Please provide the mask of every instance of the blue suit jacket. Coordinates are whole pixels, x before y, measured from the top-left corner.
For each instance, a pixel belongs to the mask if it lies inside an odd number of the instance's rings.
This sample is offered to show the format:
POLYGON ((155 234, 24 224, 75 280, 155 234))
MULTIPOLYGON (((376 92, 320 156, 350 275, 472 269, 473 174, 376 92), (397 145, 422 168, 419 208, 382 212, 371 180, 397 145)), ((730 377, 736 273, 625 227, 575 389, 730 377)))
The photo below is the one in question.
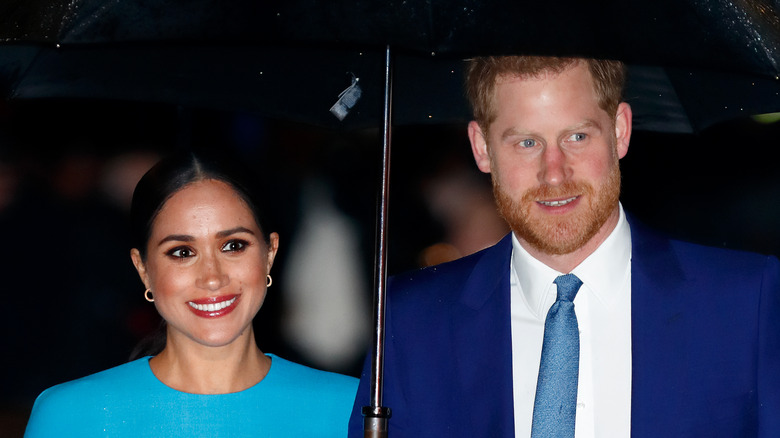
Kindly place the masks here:
MULTIPOLYGON (((704 247, 667 239, 630 220, 632 235, 632 383, 631 431, 633 437, 780 437, 780 264, 775 257, 704 247)), ((509 288, 510 235, 491 248, 453 262, 394 277, 388 283, 383 405, 391 408, 390 437, 514 437, 509 288)), ((363 437, 363 423, 360 409, 369 403, 370 356, 366 362, 350 424, 350 438, 363 437)))

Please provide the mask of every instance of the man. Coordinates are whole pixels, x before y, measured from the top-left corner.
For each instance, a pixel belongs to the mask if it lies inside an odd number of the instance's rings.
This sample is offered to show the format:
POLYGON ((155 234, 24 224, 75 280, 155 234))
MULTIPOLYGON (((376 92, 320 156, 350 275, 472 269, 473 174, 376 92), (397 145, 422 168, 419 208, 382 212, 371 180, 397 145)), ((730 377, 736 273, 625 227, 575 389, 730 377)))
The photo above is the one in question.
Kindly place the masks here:
MULTIPOLYGON (((388 284, 388 294, 383 405, 391 408, 390 434, 394 437, 522 437, 535 436, 614 437, 709 437, 780 436, 780 265, 777 258, 686 244, 660 236, 625 214, 619 202, 620 175, 619 160, 628 152, 632 123, 631 107, 621 99, 626 69, 619 62, 535 57, 476 58, 469 67, 468 94, 476 117, 467 128, 478 169, 491 173, 497 205, 513 232, 489 249, 450 263, 394 277, 388 284), (567 335, 552 335, 568 299, 567 335), (564 282, 574 278, 573 298, 566 298, 564 282), (558 351, 555 342, 576 347, 558 351), (571 367, 574 375, 560 374, 571 367)), ((350 425, 350 437, 362 436, 361 407, 368 404, 369 367, 364 371, 350 425)))

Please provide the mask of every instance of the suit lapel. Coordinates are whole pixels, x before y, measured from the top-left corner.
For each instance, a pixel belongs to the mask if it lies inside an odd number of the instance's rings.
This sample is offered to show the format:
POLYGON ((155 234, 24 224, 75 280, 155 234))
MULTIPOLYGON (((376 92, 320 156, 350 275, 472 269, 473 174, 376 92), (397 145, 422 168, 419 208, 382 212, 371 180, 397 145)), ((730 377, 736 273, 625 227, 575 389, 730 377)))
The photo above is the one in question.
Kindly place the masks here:
POLYGON ((659 429, 659 422, 682 411, 680 406, 673 406, 675 402, 664 396, 664 388, 680 387, 678 381, 684 377, 682 364, 686 364, 688 351, 681 336, 686 317, 684 299, 687 282, 678 260, 671 248, 669 240, 647 229, 640 223, 629 216, 632 236, 632 277, 631 281, 632 297, 631 309, 632 317, 632 436, 652 436, 651 431, 659 429))
POLYGON ((493 247, 485 251, 475 265, 463 288, 459 305, 453 319, 453 337, 456 341, 458 383, 467 408, 462 414, 468 417, 473 430, 480 436, 510 437, 514 436, 510 305, 509 266, 512 248, 510 234, 493 247))

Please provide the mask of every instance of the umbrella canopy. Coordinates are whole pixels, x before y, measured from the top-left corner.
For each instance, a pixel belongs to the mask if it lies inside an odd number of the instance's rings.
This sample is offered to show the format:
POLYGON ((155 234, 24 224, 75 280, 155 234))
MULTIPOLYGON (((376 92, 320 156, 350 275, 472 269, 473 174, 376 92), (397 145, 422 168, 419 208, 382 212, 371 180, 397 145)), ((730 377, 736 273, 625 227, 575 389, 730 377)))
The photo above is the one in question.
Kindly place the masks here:
MULTIPOLYGON (((197 0, 186 2, 175 0, 10 0, 0 6, 0 86, 7 97, 25 99, 58 97, 99 98, 169 102, 183 105, 252 109, 273 116, 329 125, 375 126, 383 119, 385 147, 381 199, 387 198, 390 109, 397 123, 447 122, 469 118, 461 91, 463 59, 476 55, 529 54, 585 56, 620 59, 633 66, 626 98, 634 105, 636 128, 690 133, 730 117, 780 110, 780 23, 777 0, 652 0, 629 2, 615 0, 538 2, 461 0, 335 1, 304 0, 277 2, 197 0), (343 104, 340 117, 333 117, 334 104, 343 104)), ((363 412, 371 419, 384 420, 390 415, 381 405, 381 394, 372 394, 371 408, 363 412)), ((378 323, 383 316, 384 262, 378 262, 378 323)), ((386 228, 387 205, 380 202, 379 229, 386 228)), ((386 420, 371 423, 372 431, 386 432, 386 420)), ((377 250, 382 258, 387 248, 380 236, 377 250)), ((381 376, 381 357, 375 357, 375 373, 381 376)), ((374 341, 382 341, 380 328, 374 341)))
POLYGON ((383 117, 385 45, 392 47, 394 54, 394 119, 397 124, 464 121, 470 116, 462 94, 462 59, 477 55, 517 53, 594 56, 624 60, 632 66, 627 98, 634 105, 637 129, 683 132, 698 131, 724 119, 780 110, 780 24, 777 1, 663 1, 631 2, 603 1, 595 4, 573 1, 545 2, 413 1, 394 2, 332 1, 255 2, 243 0, 227 4, 211 0, 184 3, 177 1, 9 1, 0 7, 0 86, 10 98, 78 97, 168 102, 184 105, 255 110, 274 117, 304 121, 326 126, 376 127, 383 117), (341 122, 328 111, 355 76, 363 94, 347 118, 341 122))
POLYGON ((733 67, 770 75, 778 73, 778 27, 777 2, 772 0, 749 0, 727 1, 663 0, 640 2, 623 2, 608 0, 587 3, 565 0, 546 2, 453 0, 416 0, 369 2, 359 0, 264 2, 241 0, 227 3, 210 0, 182 1, 32 0, 10 0, 2 8, 3 40, 61 44, 180 41, 306 44, 327 45, 332 44, 383 47, 388 44, 402 51, 470 56, 475 54, 536 53, 580 54, 621 59, 633 63, 692 65, 728 69, 733 67))

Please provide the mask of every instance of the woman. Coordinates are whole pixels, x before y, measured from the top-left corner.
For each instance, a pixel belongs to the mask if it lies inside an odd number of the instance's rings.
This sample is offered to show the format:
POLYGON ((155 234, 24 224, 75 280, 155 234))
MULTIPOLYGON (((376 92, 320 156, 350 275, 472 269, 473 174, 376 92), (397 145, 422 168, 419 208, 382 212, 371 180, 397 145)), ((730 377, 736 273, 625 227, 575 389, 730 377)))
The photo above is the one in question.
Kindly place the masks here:
POLYGON ((160 436, 258 437, 270 436, 345 437, 358 379, 308 368, 260 351, 255 342, 252 321, 259 309, 272 282, 270 271, 278 249, 279 235, 267 232, 259 206, 236 173, 219 162, 190 154, 162 161, 146 174, 136 187, 131 209, 132 260, 146 289, 144 296, 155 305, 166 325, 164 347, 160 352, 90 376, 50 388, 37 397, 26 431, 25 437, 160 436))

